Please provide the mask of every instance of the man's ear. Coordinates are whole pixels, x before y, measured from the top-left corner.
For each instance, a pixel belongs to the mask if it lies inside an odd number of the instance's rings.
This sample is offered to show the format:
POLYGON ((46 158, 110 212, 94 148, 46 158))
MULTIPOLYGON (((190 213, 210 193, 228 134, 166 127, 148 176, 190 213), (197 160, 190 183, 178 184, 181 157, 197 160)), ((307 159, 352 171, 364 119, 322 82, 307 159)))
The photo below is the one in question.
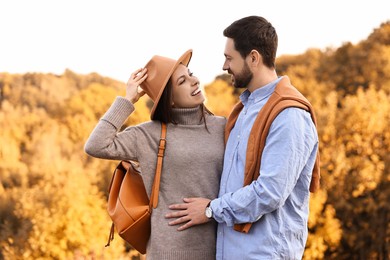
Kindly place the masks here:
POLYGON ((262 57, 260 53, 256 50, 252 50, 249 55, 250 56, 250 60, 252 64, 253 65, 257 66, 260 63, 262 63, 262 57))

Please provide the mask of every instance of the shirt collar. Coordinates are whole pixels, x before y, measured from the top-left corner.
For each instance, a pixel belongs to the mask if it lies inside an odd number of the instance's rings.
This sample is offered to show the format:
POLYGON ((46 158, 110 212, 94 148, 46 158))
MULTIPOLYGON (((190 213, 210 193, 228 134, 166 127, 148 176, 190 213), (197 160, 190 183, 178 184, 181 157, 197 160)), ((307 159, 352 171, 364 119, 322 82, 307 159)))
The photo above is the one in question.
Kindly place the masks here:
POLYGON ((250 101, 253 103, 256 103, 270 96, 274 91, 277 84, 282 78, 283 77, 278 77, 277 79, 257 89, 251 93, 247 88, 240 96, 240 99, 244 106, 250 101))

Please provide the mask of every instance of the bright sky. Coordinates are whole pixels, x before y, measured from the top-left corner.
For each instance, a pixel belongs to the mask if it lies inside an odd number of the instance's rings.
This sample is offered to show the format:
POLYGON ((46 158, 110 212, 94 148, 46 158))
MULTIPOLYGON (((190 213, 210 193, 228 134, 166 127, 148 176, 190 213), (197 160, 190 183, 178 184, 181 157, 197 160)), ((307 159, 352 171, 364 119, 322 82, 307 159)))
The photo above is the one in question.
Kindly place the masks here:
POLYGON ((189 67, 199 78, 202 84, 208 84, 218 75, 222 73, 223 55, 225 40, 221 31, 235 20, 250 15, 260 15, 269 20, 276 28, 279 38, 279 47, 277 55, 302 53, 309 48, 339 47, 347 41, 355 44, 364 39, 383 22, 390 20, 390 0, 357 0, 353 1, 333 0, 201 0, 193 1, 177 0, 0 0, 0 72, 18 73, 35 72, 62 74, 66 68, 81 74, 93 72, 125 82, 134 70, 145 65, 148 60, 155 54, 166 56, 176 59, 187 49, 193 49, 194 53, 189 67))

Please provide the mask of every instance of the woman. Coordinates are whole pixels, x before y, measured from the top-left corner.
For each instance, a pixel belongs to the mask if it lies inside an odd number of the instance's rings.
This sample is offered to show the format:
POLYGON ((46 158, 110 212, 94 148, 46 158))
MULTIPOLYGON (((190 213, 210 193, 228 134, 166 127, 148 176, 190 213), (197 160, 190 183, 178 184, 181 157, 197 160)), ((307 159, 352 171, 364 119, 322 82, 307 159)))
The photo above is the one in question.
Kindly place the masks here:
POLYGON ((177 231, 176 227, 169 226, 164 216, 168 211, 168 205, 182 202, 183 197, 197 197, 216 198, 218 194, 220 177, 222 170, 224 147, 223 135, 226 118, 214 116, 204 105, 205 98, 200 88, 198 78, 193 75, 187 67, 192 55, 192 50, 188 50, 177 60, 155 55, 147 64, 145 68, 136 70, 127 82, 126 97, 117 97, 112 105, 98 123, 85 144, 85 152, 91 156, 106 159, 138 161, 147 190, 150 194, 155 172, 158 145, 161 129, 161 122, 165 122, 167 126, 166 147, 161 178, 158 208, 153 210, 151 222, 152 228, 147 250, 147 259, 215 259, 216 222, 211 221, 204 225, 200 225, 185 231, 177 231), (118 132, 127 118, 135 110, 133 105, 145 93, 155 102, 151 111, 151 121, 128 127, 124 131, 118 132))

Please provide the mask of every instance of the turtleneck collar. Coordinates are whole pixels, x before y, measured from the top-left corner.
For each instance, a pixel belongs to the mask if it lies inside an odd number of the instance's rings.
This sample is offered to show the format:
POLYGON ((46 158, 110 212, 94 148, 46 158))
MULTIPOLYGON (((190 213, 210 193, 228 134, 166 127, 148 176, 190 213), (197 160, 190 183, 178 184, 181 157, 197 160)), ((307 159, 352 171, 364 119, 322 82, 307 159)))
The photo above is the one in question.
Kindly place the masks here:
POLYGON ((178 124, 187 125, 198 125, 203 123, 202 116, 203 110, 202 112, 201 106, 198 106, 194 108, 174 108, 172 109, 174 121, 178 124))

